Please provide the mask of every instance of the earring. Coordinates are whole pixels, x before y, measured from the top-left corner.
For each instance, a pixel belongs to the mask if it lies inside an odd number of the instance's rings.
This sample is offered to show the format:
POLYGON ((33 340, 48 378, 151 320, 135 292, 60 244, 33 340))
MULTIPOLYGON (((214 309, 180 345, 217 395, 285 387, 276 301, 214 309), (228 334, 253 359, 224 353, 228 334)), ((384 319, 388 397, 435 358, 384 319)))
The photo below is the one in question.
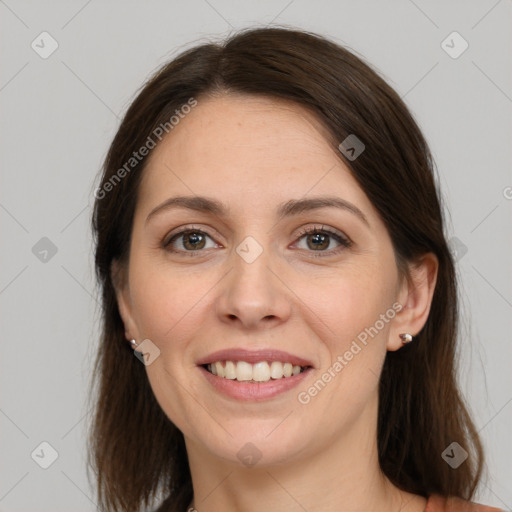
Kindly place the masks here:
POLYGON ((405 344, 409 343, 413 340, 413 336, 411 334, 407 333, 403 333, 398 336, 401 338, 403 344, 405 344))
POLYGON ((134 339, 133 339, 129 341, 130 344, 132 349, 135 349, 137 346, 136 340, 134 339))

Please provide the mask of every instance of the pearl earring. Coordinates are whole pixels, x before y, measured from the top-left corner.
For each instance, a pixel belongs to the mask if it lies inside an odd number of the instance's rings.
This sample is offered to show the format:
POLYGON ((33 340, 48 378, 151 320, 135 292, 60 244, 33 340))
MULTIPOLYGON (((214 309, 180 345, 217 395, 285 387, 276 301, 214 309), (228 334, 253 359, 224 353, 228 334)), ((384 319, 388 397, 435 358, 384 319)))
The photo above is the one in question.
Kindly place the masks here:
POLYGON ((136 348, 138 344, 137 344, 135 339, 131 339, 129 343, 130 343, 132 349, 135 349, 136 348))
POLYGON ((403 333, 398 336, 401 338, 402 342, 404 345, 411 342, 413 340, 413 336, 411 334, 407 333, 403 333))

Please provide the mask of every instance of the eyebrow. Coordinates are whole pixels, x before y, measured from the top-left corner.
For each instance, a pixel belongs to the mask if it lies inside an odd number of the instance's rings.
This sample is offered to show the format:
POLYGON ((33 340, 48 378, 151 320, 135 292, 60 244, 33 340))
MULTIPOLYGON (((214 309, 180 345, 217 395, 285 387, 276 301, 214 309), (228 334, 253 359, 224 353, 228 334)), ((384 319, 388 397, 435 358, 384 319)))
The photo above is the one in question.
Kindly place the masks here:
MULTIPOLYGON (((352 213, 369 226, 369 222, 361 210, 351 203, 341 198, 331 196, 313 197, 312 198, 293 200, 288 201, 279 205, 277 209, 277 219, 281 220, 286 217, 294 216, 306 212, 324 208, 336 208, 348 211, 352 213)), ((225 218, 229 215, 230 209, 221 202, 214 199, 202 196, 178 196, 169 198, 154 208, 149 214, 146 219, 146 223, 153 217, 159 213, 176 208, 184 208, 225 218)))

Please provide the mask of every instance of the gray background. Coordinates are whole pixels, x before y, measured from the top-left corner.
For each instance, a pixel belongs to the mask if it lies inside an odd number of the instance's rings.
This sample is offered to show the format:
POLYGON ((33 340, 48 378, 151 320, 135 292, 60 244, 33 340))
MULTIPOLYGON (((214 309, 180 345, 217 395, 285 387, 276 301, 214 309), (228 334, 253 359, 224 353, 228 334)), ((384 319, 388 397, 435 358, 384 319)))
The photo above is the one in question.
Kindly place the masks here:
MULTIPOLYGON (((210 37, 221 38, 233 30, 251 25, 284 24, 319 32, 355 50, 377 68, 405 99, 428 139, 440 173, 443 193, 450 212, 448 230, 457 253, 464 313, 460 381, 487 449, 489 473, 477 499, 488 504, 512 510, 512 347, 511 210, 512 206, 511 143, 512 83, 511 0, 451 1, 402 0, 388 1, 243 1, 222 0, 162 1, 0 1, 0 42, 3 53, 0 79, 1 125, 1 164, 0 215, 2 242, 0 273, 0 300, 2 323, 0 426, 1 430, 0 511, 96 511, 85 468, 86 399, 93 355, 97 348, 98 316, 97 293, 94 282, 89 221, 96 176, 122 114, 149 73, 181 50, 210 37), (440 43, 455 30, 470 44, 457 59, 448 55, 440 43), (58 49, 45 60, 30 46, 34 40, 40 52, 51 49, 48 37, 41 42, 43 30, 58 42, 58 49), (48 470, 37 465, 51 460, 51 450, 39 443, 47 441, 59 454, 48 470)), ((460 41, 449 42, 453 52, 462 49, 460 41)))

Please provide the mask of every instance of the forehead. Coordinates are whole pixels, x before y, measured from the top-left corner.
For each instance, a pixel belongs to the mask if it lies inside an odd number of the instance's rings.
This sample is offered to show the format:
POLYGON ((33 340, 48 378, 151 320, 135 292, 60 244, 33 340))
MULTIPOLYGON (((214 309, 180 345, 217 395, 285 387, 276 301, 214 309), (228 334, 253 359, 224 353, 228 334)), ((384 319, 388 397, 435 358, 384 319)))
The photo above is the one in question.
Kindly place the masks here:
POLYGON ((269 98, 241 95, 223 95, 218 97, 199 98, 197 106, 178 123, 149 156, 141 185, 139 199, 149 208, 162 201, 172 194, 213 195, 230 202, 237 201, 246 208, 260 204, 264 209, 272 201, 280 202, 291 197, 296 198, 317 193, 335 193, 355 202, 368 200, 341 159, 326 130, 311 112, 297 104, 269 98))

